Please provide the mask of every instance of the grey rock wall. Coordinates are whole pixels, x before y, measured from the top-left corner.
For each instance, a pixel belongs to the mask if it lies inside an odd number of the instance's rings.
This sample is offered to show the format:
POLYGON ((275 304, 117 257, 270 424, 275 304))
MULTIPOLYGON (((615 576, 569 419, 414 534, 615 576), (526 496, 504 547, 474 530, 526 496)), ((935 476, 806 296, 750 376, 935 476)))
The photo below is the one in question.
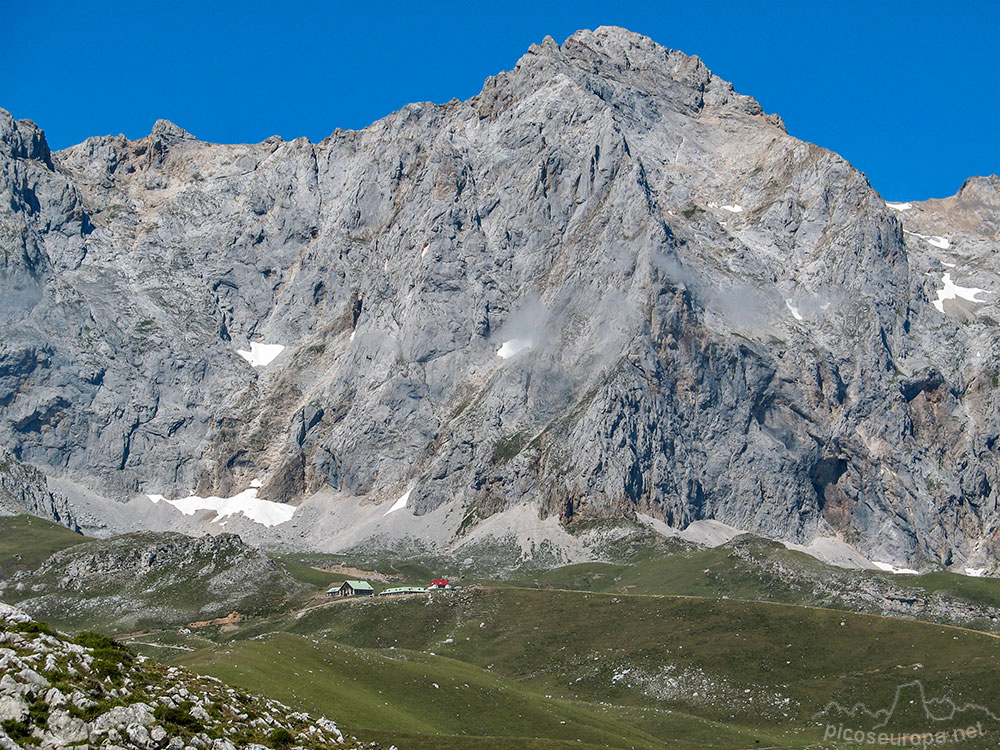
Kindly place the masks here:
POLYGON ((997 424, 996 295, 936 310, 938 248, 905 230, 931 236, 917 221, 937 222, 985 288, 998 289, 995 179, 976 181, 937 213, 889 209, 860 173, 835 154, 789 136, 782 121, 711 73, 701 61, 621 29, 604 28, 533 46, 514 68, 486 81, 482 93, 465 102, 412 104, 361 131, 337 131, 320 143, 272 138, 258 144, 211 145, 162 120, 146 138, 100 137, 52 154, 34 123, 0 118, 0 246, 3 250, 0 356, 0 440, 21 460, 119 500, 143 493, 231 495, 262 479, 261 497, 295 503, 318 492, 382 503, 410 490, 409 512, 420 515, 451 506, 473 526, 512 506, 528 503, 543 518, 632 517, 637 510, 677 526, 708 517, 770 537, 805 541, 820 533, 838 535, 879 559, 955 562, 992 558, 996 548, 997 424), (253 342, 286 346, 272 363, 255 369, 236 353, 253 342), (496 353, 509 340, 531 344, 507 360, 496 353))
POLYGON ((27 513, 54 521, 75 530, 79 530, 76 515, 66 497, 57 492, 53 492, 48 489, 46 477, 34 467, 18 462, 6 449, 0 448, 0 515, 16 515, 27 513))

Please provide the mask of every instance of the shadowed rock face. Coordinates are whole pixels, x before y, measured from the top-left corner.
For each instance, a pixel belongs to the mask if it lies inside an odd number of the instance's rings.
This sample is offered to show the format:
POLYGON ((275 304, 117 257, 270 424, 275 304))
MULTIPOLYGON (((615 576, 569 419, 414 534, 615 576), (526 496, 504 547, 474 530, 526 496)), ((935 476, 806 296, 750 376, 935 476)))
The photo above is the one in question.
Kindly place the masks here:
POLYGON ((50 155, 41 132, 29 121, 0 120, 0 270, 6 292, 0 308, 0 442, 45 472, 120 499, 139 493, 232 495, 262 477, 261 497, 290 502, 318 491, 385 502, 411 489, 407 513, 423 514, 448 505, 473 525, 515 504, 532 503, 543 517, 632 516, 637 510, 677 526, 708 517, 767 536, 800 541, 835 532, 879 559, 958 561, 992 555, 996 544, 997 387, 995 294, 933 306, 941 253, 960 253, 977 277, 955 276, 957 285, 997 290, 996 177, 971 183, 954 199, 892 210, 842 157, 786 135, 782 121, 711 73, 700 61, 621 29, 604 28, 533 46, 512 70, 487 80, 481 94, 465 102, 412 104, 361 131, 337 131, 321 143, 273 138, 254 145, 211 145, 162 120, 147 138, 101 137, 50 155), (254 342, 286 347, 269 365, 253 368, 236 352, 254 342), (948 252, 921 238, 950 232, 948 252))
POLYGON ((0 446, 0 516, 27 513, 53 520, 75 530, 80 530, 75 515, 66 498, 60 494, 51 492, 48 488, 45 476, 35 468, 19 462, 7 451, 0 446))

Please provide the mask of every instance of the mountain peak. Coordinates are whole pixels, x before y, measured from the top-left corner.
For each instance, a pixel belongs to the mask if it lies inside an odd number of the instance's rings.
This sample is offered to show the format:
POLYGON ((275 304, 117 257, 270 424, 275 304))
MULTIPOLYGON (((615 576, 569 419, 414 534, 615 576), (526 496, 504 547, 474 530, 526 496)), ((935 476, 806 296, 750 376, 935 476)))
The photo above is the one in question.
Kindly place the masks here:
POLYGON ((196 140, 194 135, 166 119, 158 119, 154 124, 150 135, 154 138, 165 141, 196 140))
POLYGON ((0 153, 16 158, 22 158, 38 160, 51 167, 51 152, 43 131, 32 121, 27 119, 15 120, 7 110, 0 108, 0 153))
POLYGON ((609 65, 626 69, 638 66, 633 64, 641 61, 647 66, 661 64, 670 56, 691 57, 661 45, 648 37, 621 27, 611 26, 601 26, 593 30, 581 29, 572 34, 560 45, 548 34, 541 43, 531 45, 528 55, 560 56, 579 62, 586 61, 600 66, 609 65))
POLYGON ((993 174, 986 176, 973 176, 967 179, 959 190, 957 196, 961 200, 970 200, 994 206, 1000 206, 1000 176, 993 174))
POLYGON ((664 51, 669 52, 670 50, 649 37, 622 27, 606 25, 602 25, 593 30, 587 29, 579 30, 566 39, 566 43, 574 43, 599 45, 605 48, 610 52, 619 49, 623 50, 627 48, 664 51))
MULTIPOLYGON (((753 116, 763 116, 763 110, 755 99, 735 92, 731 83, 713 74, 700 58, 662 46, 649 37, 616 26, 601 26, 594 30, 578 30, 559 45, 550 36, 532 46, 516 65, 514 73, 522 83, 522 95, 565 76, 616 108, 631 110, 654 101, 658 110, 666 109, 697 116, 704 110, 728 109, 753 116)), ((784 130, 784 126, 779 117, 769 116, 767 121, 784 130)))

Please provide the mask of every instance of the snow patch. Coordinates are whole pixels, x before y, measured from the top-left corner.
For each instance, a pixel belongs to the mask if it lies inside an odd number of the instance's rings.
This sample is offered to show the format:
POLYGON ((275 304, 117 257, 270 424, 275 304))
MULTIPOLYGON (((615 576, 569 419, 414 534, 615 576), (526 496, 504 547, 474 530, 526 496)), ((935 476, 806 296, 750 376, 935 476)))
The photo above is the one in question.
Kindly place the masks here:
POLYGON ((295 513, 295 507, 282 503, 273 502, 257 498, 257 488, 252 487, 230 498, 189 496, 185 498, 170 500, 161 495, 150 494, 146 497, 155 504, 165 502, 175 507, 184 515, 193 515, 200 511, 214 511, 218 516, 211 522, 216 523, 230 516, 242 514, 248 519, 264 526, 272 527, 289 521, 295 513))
POLYGON ((913 569, 903 568, 899 568, 888 563, 876 561, 871 561, 878 569, 895 574, 919 575, 919 571, 913 569))
POLYGON ((250 487, 256 489, 262 487, 263 483, 261 479, 255 479, 250 482, 250 487))
POLYGON ((743 207, 738 204, 733 204, 731 205, 724 205, 720 206, 721 209, 733 213, 739 213, 743 211, 743 207))
POLYGON ((499 356, 504 359, 508 359, 532 347, 532 343, 531 339, 515 338, 502 343, 496 353, 499 356))
POLYGON ((912 204, 908 202, 898 203, 886 201, 885 204, 888 207, 898 211, 905 211, 909 210, 913 208, 912 204))
POLYGON ((966 575, 972 577, 984 577, 987 568, 965 568, 963 572, 966 575))
POLYGON ((943 288, 937 291, 937 299, 932 302, 935 308, 940 312, 944 313, 944 301, 961 298, 965 300, 982 304, 986 301, 975 298, 978 294, 982 293, 986 294, 991 292, 979 288, 963 287, 956 285, 953 281, 950 273, 944 273, 942 278, 943 288))
POLYGON ((801 314, 796 306, 791 299, 785 299, 785 303, 794 318, 798 321, 805 320, 801 314))
POLYGON ((904 229, 904 233, 914 236, 924 240, 933 246, 942 249, 948 249, 952 246, 950 242, 947 238, 940 236, 930 236, 921 234, 916 232, 912 232, 904 229))
POLYGON ((275 344, 265 344, 257 342, 251 342, 249 351, 243 350, 237 350, 237 354, 244 358, 253 367, 264 367, 271 363, 285 348, 283 345, 275 344))
POLYGON ((394 502, 394 504, 382 515, 386 516, 395 511, 403 509, 407 507, 408 500, 412 490, 407 490, 401 497, 394 502))

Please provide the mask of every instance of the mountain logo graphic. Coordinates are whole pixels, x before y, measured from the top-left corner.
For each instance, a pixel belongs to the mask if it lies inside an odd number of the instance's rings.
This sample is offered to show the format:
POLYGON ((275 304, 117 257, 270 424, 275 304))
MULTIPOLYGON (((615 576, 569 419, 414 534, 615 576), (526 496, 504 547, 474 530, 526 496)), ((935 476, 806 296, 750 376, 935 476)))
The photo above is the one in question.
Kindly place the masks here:
POLYGON ((948 698, 928 698, 922 681, 916 680, 897 686, 893 700, 888 708, 873 710, 863 702, 858 702, 847 708, 835 700, 827 703, 824 708, 812 716, 813 720, 825 720, 850 718, 876 721, 870 729, 877 730, 887 727, 891 723, 898 724, 902 721, 959 722, 966 724, 987 720, 1000 722, 1000 718, 985 706, 974 703, 958 704, 948 698))

